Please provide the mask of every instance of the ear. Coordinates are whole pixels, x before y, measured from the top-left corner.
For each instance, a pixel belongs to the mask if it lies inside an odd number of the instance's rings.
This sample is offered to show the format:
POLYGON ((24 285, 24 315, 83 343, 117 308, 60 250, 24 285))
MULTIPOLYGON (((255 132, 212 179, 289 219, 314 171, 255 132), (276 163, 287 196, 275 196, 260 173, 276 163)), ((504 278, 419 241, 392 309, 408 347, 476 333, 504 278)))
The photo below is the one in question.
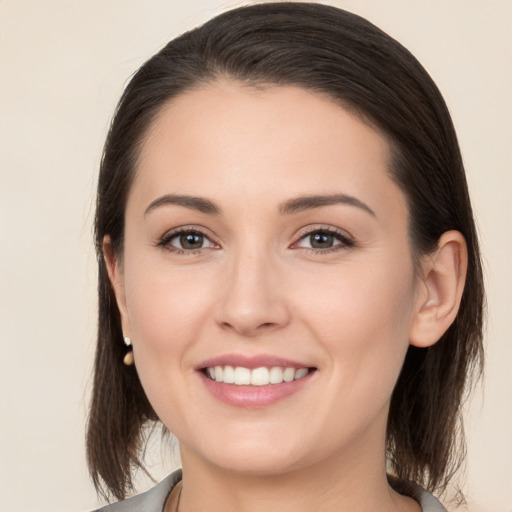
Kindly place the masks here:
POLYGON ((426 256, 422 264, 422 281, 419 286, 415 312, 409 338, 411 345, 418 347, 427 347, 436 343, 446 331, 454 320, 458 312, 464 288, 467 269, 467 247, 463 235, 457 231, 447 231, 440 237, 436 251, 430 255, 426 256))
POLYGON ((108 274, 109 280, 113 289, 120 314, 123 332, 125 336, 130 336, 130 331, 127 311, 122 268, 122 264, 118 257, 117 258, 112 247, 111 241, 109 236, 105 236, 103 240, 102 247, 103 255, 108 274))

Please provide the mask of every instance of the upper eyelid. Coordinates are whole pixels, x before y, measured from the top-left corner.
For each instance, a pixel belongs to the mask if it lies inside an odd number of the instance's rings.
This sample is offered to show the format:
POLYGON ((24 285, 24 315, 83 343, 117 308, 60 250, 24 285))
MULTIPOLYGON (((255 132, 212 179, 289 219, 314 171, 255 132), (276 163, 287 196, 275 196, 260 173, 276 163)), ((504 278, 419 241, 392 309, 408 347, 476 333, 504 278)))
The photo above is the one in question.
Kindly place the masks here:
POLYGON ((353 235, 347 231, 343 229, 331 226, 325 225, 314 225, 302 228, 298 231, 295 237, 297 241, 311 234, 316 232, 323 231, 328 232, 332 234, 336 234, 347 239, 354 240, 353 235))
POLYGON ((171 229, 165 232, 160 238, 162 239, 172 237, 182 233, 198 233, 208 238, 213 241, 215 241, 215 236, 211 234, 209 230, 201 226, 191 225, 185 225, 179 226, 171 229))

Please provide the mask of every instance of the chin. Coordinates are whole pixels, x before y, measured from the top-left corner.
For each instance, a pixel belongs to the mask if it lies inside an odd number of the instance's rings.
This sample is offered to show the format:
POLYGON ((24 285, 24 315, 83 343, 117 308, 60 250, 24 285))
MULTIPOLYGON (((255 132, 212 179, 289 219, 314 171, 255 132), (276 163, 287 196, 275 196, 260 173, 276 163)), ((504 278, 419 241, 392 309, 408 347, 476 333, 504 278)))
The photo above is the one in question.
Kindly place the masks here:
POLYGON ((271 453, 267 454, 254 454, 246 453, 243 457, 227 454, 220 457, 216 457, 212 463, 225 471, 232 472, 242 475, 249 476, 260 476, 258 477, 277 475, 291 472, 300 468, 303 466, 294 458, 292 459, 288 457, 278 456, 275 450, 271 453))
MULTIPOLYGON (((237 441, 232 438, 224 443, 220 442, 194 450, 197 455, 206 460, 209 464, 225 471, 238 473, 248 476, 260 476, 281 474, 298 469, 304 466, 304 460, 308 458, 307 454, 303 452, 304 443, 298 443, 297 446, 292 446, 282 440, 272 439, 258 440, 253 437, 245 437, 237 441)), ((186 455, 186 450, 182 450, 182 455, 186 455)))

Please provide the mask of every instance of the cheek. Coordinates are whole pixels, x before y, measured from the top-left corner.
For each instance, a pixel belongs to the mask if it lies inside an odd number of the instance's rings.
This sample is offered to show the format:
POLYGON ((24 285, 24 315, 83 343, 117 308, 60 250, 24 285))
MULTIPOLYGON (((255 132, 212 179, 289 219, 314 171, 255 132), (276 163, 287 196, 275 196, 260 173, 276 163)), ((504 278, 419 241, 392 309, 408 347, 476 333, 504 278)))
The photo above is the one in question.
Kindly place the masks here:
POLYGON ((186 410, 187 406, 189 380, 192 376, 188 352, 202 337, 201 330, 208 315, 209 301, 207 289, 198 285, 194 279, 184 277, 184 272, 170 274, 169 270, 154 264, 146 266, 138 259, 138 264, 133 266, 125 285, 129 320, 132 333, 136 368, 143 388, 153 408, 164 424, 171 430, 188 431, 187 416, 175 412, 186 410))
POLYGON ((328 390, 316 406, 324 412, 318 416, 330 419, 325 423, 318 425, 317 430, 323 433, 326 453, 332 449, 332 440, 339 439, 341 425, 345 440, 355 439, 359 432, 377 424, 385 431, 389 402, 404 361, 408 346, 408 338, 413 290, 411 279, 401 278, 399 273, 393 280, 386 272, 380 272, 374 267, 369 267, 359 272, 354 268, 324 289, 321 294, 315 293, 316 300, 311 300, 304 304, 304 320, 306 328, 321 345, 326 355, 325 374, 328 378, 328 390))
POLYGON ((200 318, 206 314, 209 300, 208 287, 193 275, 185 271, 171 272, 168 265, 162 265, 153 261, 146 264, 138 259, 137 264, 133 265, 125 284, 127 305, 130 324, 134 339, 143 347, 158 352, 177 350, 189 339, 193 339, 201 325, 200 318))
POLYGON ((171 389, 179 390, 184 383, 182 377, 190 373, 190 363, 187 358, 188 351, 202 337, 201 332, 208 317, 211 300, 208 289, 195 273, 195 277, 184 271, 171 271, 169 265, 161 264, 154 259, 146 262, 143 257, 138 257, 126 272, 125 288, 128 317, 132 336, 136 367, 144 389, 155 410, 160 414, 177 407, 181 396, 187 396, 184 392, 168 393, 171 389))
POLYGON ((313 337, 321 342, 336 375, 342 382, 335 383, 362 396, 379 394, 384 398, 391 393, 401 368, 409 343, 408 337, 411 323, 415 291, 412 267, 406 260, 400 265, 348 265, 335 274, 331 273, 322 280, 324 286, 318 288, 318 274, 315 280, 317 286, 315 291, 313 282, 302 281, 305 287, 316 292, 302 293, 305 298, 302 304, 303 321, 313 337))
POLYGON ((305 273, 299 281, 301 289, 296 291, 305 313, 311 320, 327 329, 331 329, 330 335, 337 335, 343 338, 344 333, 354 331, 364 331, 372 328, 385 327, 387 330, 401 325, 405 328, 410 318, 414 296, 414 285, 411 265, 405 260, 402 265, 386 265, 385 262, 348 263, 336 269, 319 268, 313 273, 305 273))

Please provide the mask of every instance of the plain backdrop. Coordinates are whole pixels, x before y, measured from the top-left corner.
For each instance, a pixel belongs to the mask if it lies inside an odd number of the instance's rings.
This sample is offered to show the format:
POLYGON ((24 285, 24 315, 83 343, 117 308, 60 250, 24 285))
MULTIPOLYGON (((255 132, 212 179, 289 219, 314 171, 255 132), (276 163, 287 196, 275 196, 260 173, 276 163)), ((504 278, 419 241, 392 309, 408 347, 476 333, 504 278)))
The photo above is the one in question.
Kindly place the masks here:
MULTIPOLYGON (((91 509, 98 503, 86 470, 83 438, 90 386, 96 322, 96 274, 92 238, 95 182, 104 139, 113 109, 129 76, 150 56, 171 38, 240 2, 221 2, 217 0, 66 0, 0 0, 0 455, 0 511, 76 512, 91 509)), ((485 385, 477 389, 467 413, 468 451, 465 490, 471 512, 512 512, 512 313, 512 275, 511 264, 512 242, 512 2, 508 0, 341 0, 327 2, 365 16, 407 46, 427 68, 445 96, 459 134, 484 250, 489 308, 485 385)), ((154 445, 155 478, 159 479, 178 462, 176 458, 161 455, 171 450, 154 445)), ((140 491, 151 483, 140 478, 140 491)))

